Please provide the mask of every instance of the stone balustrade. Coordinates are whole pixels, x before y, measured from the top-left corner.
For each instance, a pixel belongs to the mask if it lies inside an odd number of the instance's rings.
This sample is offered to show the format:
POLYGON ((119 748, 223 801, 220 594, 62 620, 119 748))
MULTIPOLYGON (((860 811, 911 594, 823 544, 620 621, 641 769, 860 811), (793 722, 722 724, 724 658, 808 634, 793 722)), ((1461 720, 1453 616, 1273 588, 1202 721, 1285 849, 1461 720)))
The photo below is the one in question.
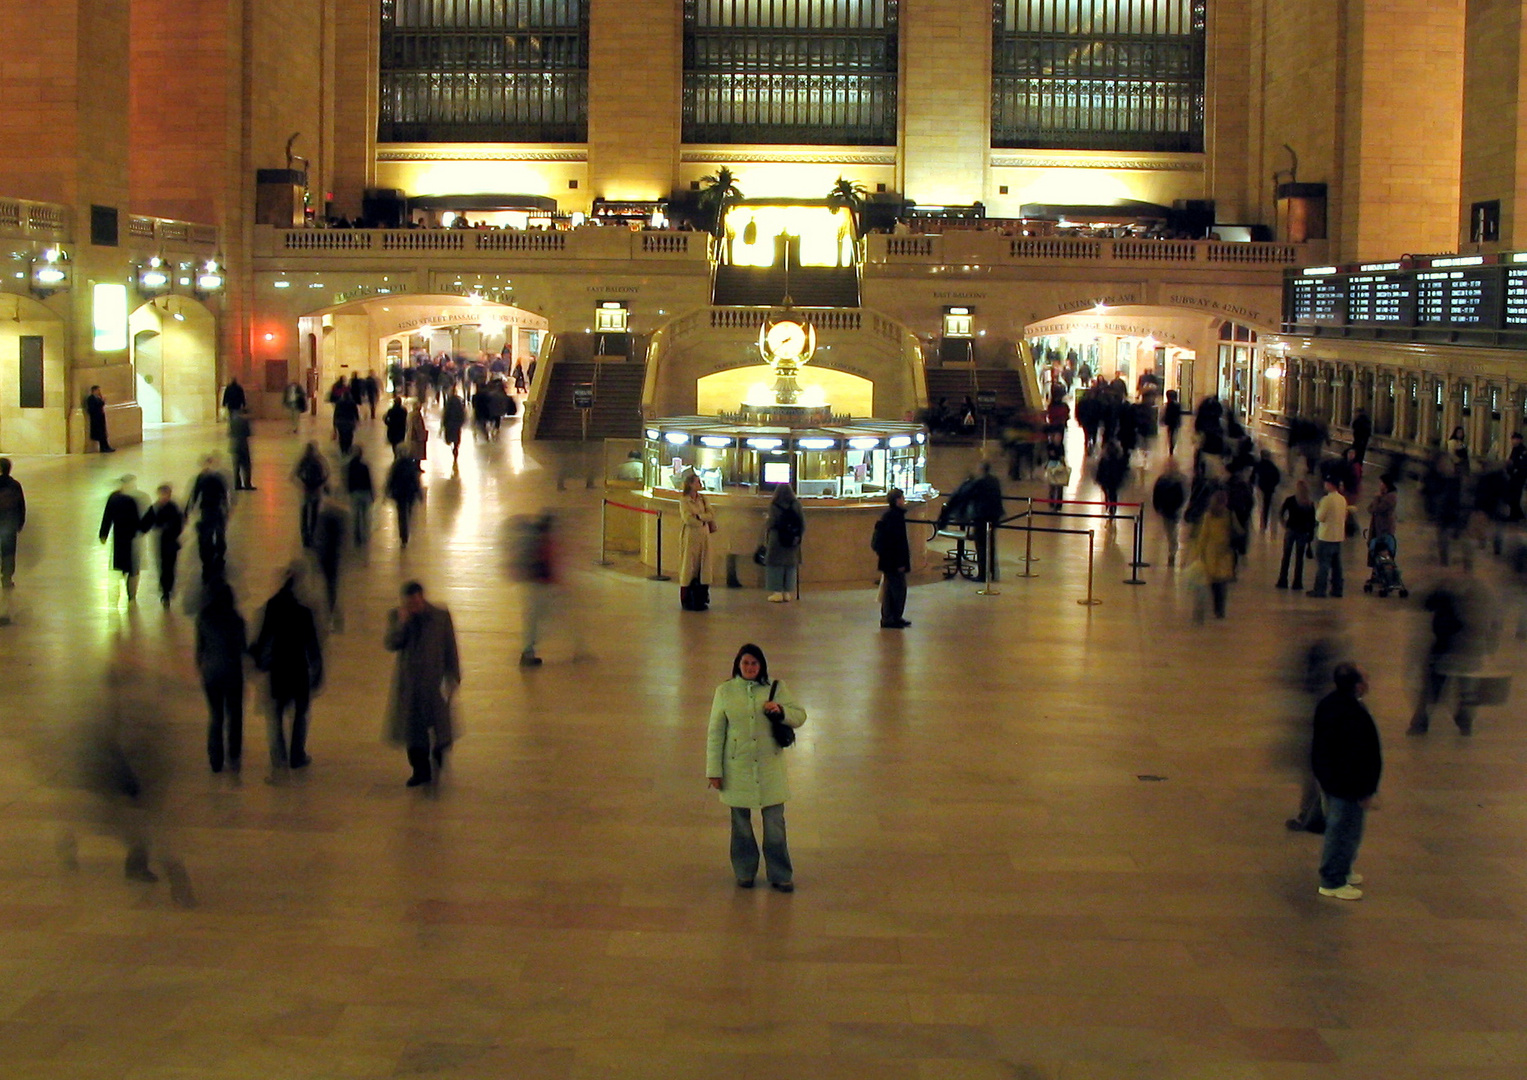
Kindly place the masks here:
POLYGON ((700 232, 655 231, 635 232, 621 228, 587 226, 569 230, 381 229, 287 229, 260 227, 256 230, 256 258, 321 255, 327 258, 372 258, 410 254, 430 255, 447 254, 469 260, 476 257, 501 261, 505 255, 529 259, 584 260, 632 260, 707 263, 710 253, 710 236, 700 232))
POLYGON ((1301 245, 1277 243, 1244 243, 1203 240, 1156 240, 1132 238, 1012 237, 994 232, 959 230, 940 234, 910 235, 872 234, 865 238, 869 264, 980 265, 1025 265, 1062 263, 1089 266, 1147 266, 1182 265, 1203 268, 1265 268, 1278 270, 1319 260, 1324 254, 1323 245, 1301 245))

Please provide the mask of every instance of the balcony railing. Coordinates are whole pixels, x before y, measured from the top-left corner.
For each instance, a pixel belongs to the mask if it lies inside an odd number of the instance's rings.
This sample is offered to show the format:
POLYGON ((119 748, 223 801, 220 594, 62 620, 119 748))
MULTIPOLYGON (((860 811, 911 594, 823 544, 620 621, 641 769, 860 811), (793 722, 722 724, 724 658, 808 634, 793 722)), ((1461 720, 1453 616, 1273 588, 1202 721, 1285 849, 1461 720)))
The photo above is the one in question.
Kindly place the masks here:
POLYGON ((129 216, 127 230, 130 246, 141 247, 145 243, 157 245, 167 250, 212 255, 218 251, 219 235, 216 227, 176 220, 138 215, 129 216))
POLYGON ((1242 243, 1201 240, 1157 240, 1128 238, 1010 237, 998 233, 964 230, 937 234, 906 236, 874 234, 867 237, 867 260, 873 264, 988 265, 1078 263, 1094 266, 1143 265, 1280 268, 1299 265, 1318 256, 1308 246, 1276 243, 1242 243))
POLYGON ((256 255, 269 258, 315 254, 350 255, 373 258, 404 254, 447 254, 466 258, 491 257, 501 261, 504 256, 582 260, 626 259, 705 262, 709 257, 709 235, 702 232, 655 231, 633 232, 624 228, 587 226, 568 230, 384 229, 283 229, 263 227, 257 230, 256 255))
POLYGON ((71 215, 68 207, 58 204, 16 199, 0 198, 0 238, 68 241, 71 215))

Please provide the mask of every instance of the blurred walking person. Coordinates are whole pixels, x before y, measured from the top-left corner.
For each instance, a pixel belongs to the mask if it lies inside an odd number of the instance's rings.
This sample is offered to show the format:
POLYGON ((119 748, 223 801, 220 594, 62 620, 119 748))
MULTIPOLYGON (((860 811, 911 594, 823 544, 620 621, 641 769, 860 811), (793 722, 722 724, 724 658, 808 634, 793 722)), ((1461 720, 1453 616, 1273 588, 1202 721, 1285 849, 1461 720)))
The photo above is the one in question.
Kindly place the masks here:
POLYGON ((244 661, 247 645, 246 623, 237 609, 234 591, 225 580, 217 579, 207 584, 204 604, 196 619, 196 660, 209 710, 207 750, 211 772, 220 773, 226 765, 233 772, 239 772, 241 765, 245 682, 244 661))
POLYGON ((459 392, 453 387, 443 406, 441 428, 442 436, 452 450, 453 467, 459 460, 459 453, 463 429, 466 422, 466 405, 459 392))
POLYGON ((303 493, 300 514, 300 532, 302 545, 307 548, 312 546, 319 509, 329 478, 329 470, 321 455, 315 442, 309 442, 291 475, 303 493))
POLYGON ((8 458, 0 457, 0 588, 13 589, 19 534, 24 529, 26 518, 26 501, 23 487, 12 475, 12 461, 8 458))
POLYGON ((1361 699, 1368 687, 1361 671, 1351 663, 1338 663, 1333 674, 1334 690, 1321 701, 1315 711, 1311 759, 1312 767, 1323 794, 1326 823, 1319 875, 1319 895, 1354 901, 1362 898, 1362 876, 1352 871, 1363 836, 1366 814, 1378 789, 1382 771, 1382 757, 1377 727, 1361 699))
POLYGON ((555 533, 555 520, 551 514, 543 513, 534 518, 517 522, 518 535, 512 543, 516 554, 513 575, 526 586, 522 607, 523 617, 522 650, 519 661, 521 667, 536 667, 543 663, 536 650, 554 600, 556 586, 560 581, 560 554, 555 533))
POLYGON ((250 445, 252 430, 251 422, 247 413, 242 410, 236 410, 229 415, 229 431, 230 451, 233 462, 234 476, 234 490, 257 490, 252 482, 252 459, 250 445))
POLYGON ((354 541, 357 547, 365 546, 369 540, 371 511, 375 496, 375 487, 370 466, 364 459, 363 449, 357 446, 346 467, 346 487, 354 528, 354 541))
POLYGON ((176 568, 181 545, 180 539, 183 531, 185 516, 174 501, 172 485, 167 483, 158 486, 156 503, 145 514, 142 523, 143 531, 157 530, 158 575, 162 605, 169 608, 176 580, 176 568))
POLYGON ((383 419, 388 442, 396 459, 402 452, 402 447, 407 437, 408 423, 408 412, 400 396, 395 395, 393 403, 386 412, 383 419))
POLYGON ((389 625, 384 638, 385 648, 398 654, 395 667, 388 732, 393 742, 404 744, 412 772, 406 786, 416 787, 437 779, 454 736, 451 711, 453 697, 461 681, 459 653, 452 617, 447 609, 427 602, 422 584, 412 581, 403 586, 401 605, 389 613, 389 625))
POLYGON ((405 452, 395 459, 389 471, 386 483, 387 495, 395 503, 398 531, 401 545, 405 547, 409 544, 411 515, 415 504, 422 493, 421 468, 418 461, 405 452))
POLYGON ((139 576, 138 538, 143 529, 142 523, 144 514, 143 499, 135 487, 135 476, 128 474, 119 479, 118 488, 107 499, 99 532, 100 543, 105 544, 110 536, 112 543, 112 570, 123 575, 129 605, 135 603, 139 576))
POLYGON ((339 583, 342 558, 349 523, 344 504, 335 495, 325 495, 320 506, 318 520, 314 532, 313 554, 324 581, 330 625, 335 628, 342 628, 342 619, 338 605, 339 583))
POLYGON ((1268 450, 1263 450, 1259 459, 1254 465, 1252 471, 1254 483, 1261 496, 1261 512, 1260 527, 1262 532, 1267 532, 1272 514, 1273 501, 1282 479, 1282 473, 1268 450))
POLYGON ((1235 540, 1239 522, 1230 511, 1226 493, 1223 489, 1212 492, 1205 514, 1197 524, 1190 544, 1189 565, 1195 576, 1201 578, 1194 605, 1194 622, 1204 622, 1204 593, 1211 595, 1215 617, 1223 620, 1226 616, 1228 586, 1235 578, 1235 540))
POLYGON ((249 649, 258 669, 269 674, 268 738, 271 766, 270 784, 284 781, 288 769, 302 768, 311 762, 306 750, 311 697, 322 685, 324 671, 322 649, 312 608, 299 599, 296 592, 300 566, 290 567, 281 586, 265 605, 256 639, 249 649), (285 715, 288 709, 293 711, 289 742, 285 727, 285 715))
POLYGON ((185 510, 186 514, 199 510, 197 528, 198 550, 205 578, 222 575, 226 552, 227 525, 231 510, 231 497, 226 477, 216 468, 216 457, 210 455, 203 459, 203 467, 192 484, 185 510))
POLYGON ((1187 498, 1187 489, 1179 465, 1174 457, 1168 456, 1165 461, 1162 471, 1154 485, 1152 492, 1152 504, 1162 521, 1168 544, 1167 567, 1176 566, 1179 545, 1179 520, 1187 498))
POLYGON ((784 805, 790 796, 782 745, 776 726, 792 733, 783 737, 793 743, 793 732, 806 723, 807 715, 781 680, 770 681, 766 658, 758 645, 744 644, 734 659, 732 677, 718 687, 713 698, 707 733, 707 783, 731 810, 731 863, 738 887, 753 888, 759 865, 759 848, 752 824, 751 810, 759 809, 763 823, 763 857, 770 886, 781 892, 793 892, 793 868, 788 849, 784 805))
POLYGON ((353 393, 348 388, 338 390, 333 402, 332 425, 338 445, 339 452, 342 456, 349 454, 353 445, 355 431, 361 420, 359 404, 353 393))

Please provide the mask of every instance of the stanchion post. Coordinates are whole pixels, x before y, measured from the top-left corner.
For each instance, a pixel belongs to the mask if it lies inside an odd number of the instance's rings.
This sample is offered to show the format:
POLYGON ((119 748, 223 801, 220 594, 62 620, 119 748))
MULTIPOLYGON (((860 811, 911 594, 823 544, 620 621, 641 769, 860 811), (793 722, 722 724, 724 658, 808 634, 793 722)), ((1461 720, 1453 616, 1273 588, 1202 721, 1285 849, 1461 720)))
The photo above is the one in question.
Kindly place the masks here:
POLYGON ((1139 546, 1141 542, 1141 524, 1143 517, 1143 507, 1140 507, 1134 517, 1133 541, 1132 545, 1133 551, 1132 561, 1128 564, 1131 568, 1131 574, 1129 578, 1124 579, 1123 583, 1130 585, 1143 585, 1147 583, 1139 576, 1139 567, 1147 565, 1141 561, 1139 546))
POLYGON ((1088 530, 1089 544, 1088 589, 1087 598, 1076 601, 1079 605, 1088 606, 1096 606, 1103 602, 1099 599, 1094 598, 1093 593, 1094 568, 1095 530, 1088 530))
POLYGON ((656 515, 657 520, 656 525, 657 532, 656 541, 656 573, 648 579, 655 581, 668 581, 672 579, 662 571, 663 539, 663 514, 659 511, 656 515))
POLYGON ((1145 510, 1144 504, 1140 503, 1137 508, 1132 568, 1136 570, 1151 566, 1149 562, 1144 561, 1143 554, 1143 549, 1145 510))
POLYGON ((601 544, 600 559, 597 565, 604 566, 611 566, 611 562, 607 557, 607 515, 609 500, 601 498, 601 544))
POLYGON ((1032 564, 1035 560, 1032 556, 1032 540, 1033 528, 1032 524, 1033 512, 1033 498, 1029 497, 1029 509, 1025 522, 1026 540, 1025 553, 1023 558, 1024 564, 1024 572, 1017 576, 1021 578, 1033 578, 1039 576, 1031 570, 1032 564))

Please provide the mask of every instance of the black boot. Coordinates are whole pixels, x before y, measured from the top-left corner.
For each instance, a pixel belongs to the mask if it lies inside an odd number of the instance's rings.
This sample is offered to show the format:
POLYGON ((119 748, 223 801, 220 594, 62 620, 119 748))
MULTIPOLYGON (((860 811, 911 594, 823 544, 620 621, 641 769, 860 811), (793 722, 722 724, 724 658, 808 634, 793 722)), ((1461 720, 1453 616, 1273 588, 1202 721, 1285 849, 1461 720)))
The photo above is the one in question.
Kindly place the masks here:
POLYGON ((691 598, 691 588, 688 586, 680 586, 680 597, 681 609, 686 610, 695 610, 691 598))
POLYGON ((405 786, 414 787, 430 783, 431 779, 430 753, 428 747, 420 748, 409 746, 407 750, 407 758, 414 772, 405 786))
POLYGON ((701 584, 693 587, 695 592, 695 610, 702 611, 708 610, 710 603, 710 585, 701 584))

